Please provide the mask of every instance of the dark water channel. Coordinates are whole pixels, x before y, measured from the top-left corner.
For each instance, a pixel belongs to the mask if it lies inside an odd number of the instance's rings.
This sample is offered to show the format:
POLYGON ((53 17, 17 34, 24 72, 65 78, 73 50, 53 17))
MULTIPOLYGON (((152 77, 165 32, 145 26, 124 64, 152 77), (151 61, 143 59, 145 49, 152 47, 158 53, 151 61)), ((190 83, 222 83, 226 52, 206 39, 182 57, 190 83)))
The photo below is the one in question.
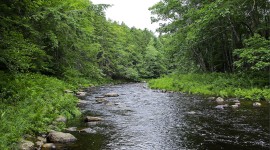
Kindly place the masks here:
MULTIPOLYGON (((187 95, 179 93, 164 93, 146 88, 146 84, 142 83, 126 84, 114 86, 98 87, 89 89, 89 95, 85 100, 89 103, 81 108, 85 115, 100 116, 105 120, 98 123, 87 124, 79 119, 72 122, 68 126, 77 126, 79 129, 89 127, 98 132, 92 134, 79 132, 70 132, 78 138, 77 142, 67 146, 66 149, 85 150, 101 150, 105 149, 120 150, 168 150, 191 149, 242 149, 246 150, 265 149, 269 149, 270 143, 269 116, 269 103, 263 102, 261 108, 252 108, 252 102, 241 101, 241 106, 237 109, 227 108, 223 110, 214 109, 217 104, 214 100, 207 100, 201 97, 187 95), (119 94, 119 97, 105 98, 109 102, 97 104, 95 97, 110 92, 115 92, 119 94)), ((226 103, 231 104, 228 100, 226 103)))

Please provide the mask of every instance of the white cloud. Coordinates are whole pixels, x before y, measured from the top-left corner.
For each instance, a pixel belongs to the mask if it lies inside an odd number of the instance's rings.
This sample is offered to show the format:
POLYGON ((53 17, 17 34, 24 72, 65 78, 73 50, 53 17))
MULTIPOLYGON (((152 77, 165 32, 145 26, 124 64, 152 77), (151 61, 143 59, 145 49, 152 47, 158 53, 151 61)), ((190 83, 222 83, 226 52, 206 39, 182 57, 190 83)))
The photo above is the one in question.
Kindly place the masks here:
POLYGON ((107 9, 106 13, 106 17, 112 20, 117 21, 120 23, 123 22, 130 27, 134 27, 142 29, 146 28, 150 30, 154 31, 158 28, 158 24, 157 23, 153 24, 151 24, 151 18, 150 20, 151 15, 150 11, 147 9, 152 6, 156 3, 160 1, 161 0, 90 0, 95 4, 112 4, 113 6, 107 9))

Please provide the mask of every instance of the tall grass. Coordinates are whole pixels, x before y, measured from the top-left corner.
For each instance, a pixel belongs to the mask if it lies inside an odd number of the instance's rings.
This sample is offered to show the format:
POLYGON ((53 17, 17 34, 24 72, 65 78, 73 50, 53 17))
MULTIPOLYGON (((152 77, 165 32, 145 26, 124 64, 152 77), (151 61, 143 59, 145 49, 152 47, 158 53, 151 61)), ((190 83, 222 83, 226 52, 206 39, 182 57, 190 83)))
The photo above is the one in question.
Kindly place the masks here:
POLYGON ((163 77, 158 79, 154 79, 149 81, 149 87, 156 89, 163 89, 175 91, 179 91, 186 92, 192 94, 201 94, 207 96, 212 96, 233 97, 242 98, 252 100, 270 100, 270 93, 269 84, 268 80, 263 79, 258 77, 251 77, 247 75, 228 74, 222 73, 212 73, 210 74, 176 74, 163 77))
POLYGON ((12 75, 0 72, 0 134, 0 149, 11 149, 12 147, 16 147, 16 142, 25 134, 32 134, 45 132, 49 129, 48 127, 57 116, 60 115, 66 116, 68 118, 81 114, 76 106, 78 99, 71 94, 64 93, 64 89, 76 89, 73 86, 55 78, 42 75, 38 74, 22 74, 12 75))

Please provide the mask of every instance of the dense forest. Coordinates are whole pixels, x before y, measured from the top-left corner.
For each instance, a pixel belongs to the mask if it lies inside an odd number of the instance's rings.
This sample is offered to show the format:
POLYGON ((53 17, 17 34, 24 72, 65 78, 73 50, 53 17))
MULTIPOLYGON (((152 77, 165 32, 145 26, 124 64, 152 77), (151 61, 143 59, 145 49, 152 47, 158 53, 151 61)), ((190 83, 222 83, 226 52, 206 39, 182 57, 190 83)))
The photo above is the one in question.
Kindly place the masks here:
POLYGON ((270 42, 269 38, 270 30, 270 0, 217 0, 213 1, 205 0, 163 0, 150 8, 153 15, 152 20, 154 22, 164 21, 158 31, 163 34, 160 38, 164 45, 165 56, 169 62, 168 68, 170 72, 179 72, 161 79, 151 81, 150 84, 153 88, 163 88, 173 90, 178 90, 192 93, 208 95, 217 95, 225 97, 239 97, 254 100, 270 100, 269 88, 270 80, 270 42))
POLYGON ((0 149, 6 149, 10 147, 15 147, 18 140, 25 133, 33 134, 48 130, 48 125, 59 115, 70 117, 80 114, 76 106, 77 99, 63 91, 67 89, 76 90, 80 87, 111 82, 116 79, 132 81, 139 81, 143 79, 157 78, 163 75, 169 75, 159 79, 150 81, 150 85, 154 88, 162 88, 198 94, 244 97, 248 99, 269 100, 270 46, 269 36, 270 32, 270 9, 269 0, 163 0, 148 9, 153 13, 152 22, 160 22, 159 36, 146 29, 142 30, 106 19, 105 11, 110 5, 95 5, 87 0, 67 0, 63 1, 51 0, 0 0, 0 7, 0 107, 0 132, 5 134, 0 134, 0 149))

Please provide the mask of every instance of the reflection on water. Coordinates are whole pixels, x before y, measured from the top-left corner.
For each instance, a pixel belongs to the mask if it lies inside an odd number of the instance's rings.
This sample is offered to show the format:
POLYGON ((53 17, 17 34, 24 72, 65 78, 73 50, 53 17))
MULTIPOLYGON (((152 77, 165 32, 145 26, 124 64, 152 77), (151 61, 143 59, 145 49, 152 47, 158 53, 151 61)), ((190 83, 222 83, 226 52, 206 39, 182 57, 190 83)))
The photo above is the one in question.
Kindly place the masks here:
MULTIPOLYGON (((251 102, 241 102, 240 108, 236 109, 228 108, 224 110, 219 110, 215 109, 216 103, 202 98, 178 93, 163 93, 146 88, 146 84, 140 83, 136 84, 126 84, 115 86, 101 87, 89 90, 91 96, 86 97, 89 104, 82 108, 86 114, 101 116, 106 120, 97 125, 91 125, 90 127, 98 131, 97 134, 92 134, 72 132, 79 140, 75 143, 68 145, 67 149, 89 150, 100 149, 141 150, 168 150, 191 149, 269 149, 269 140, 270 136, 269 125, 269 103, 265 102, 261 108, 253 108, 251 102), (105 98, 109 101, 107 103, 97 104, 95 98, 108 92, 115 92, 119 94, 119 97, 105 98)), ((89 126, 78 121, 74 121, 70 126, 75 126, 84 127, 89 126)))

